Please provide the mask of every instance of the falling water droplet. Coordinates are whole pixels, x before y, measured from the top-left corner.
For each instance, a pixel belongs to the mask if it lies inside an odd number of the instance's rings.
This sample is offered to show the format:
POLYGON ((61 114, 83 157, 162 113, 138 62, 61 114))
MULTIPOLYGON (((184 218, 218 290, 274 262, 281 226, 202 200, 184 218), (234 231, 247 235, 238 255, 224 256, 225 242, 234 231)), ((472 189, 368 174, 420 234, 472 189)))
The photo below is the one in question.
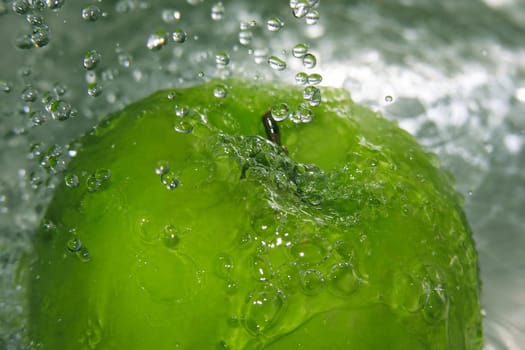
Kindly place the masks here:
POLYGON ((225 52, 218 52, 215 57, 215 60, 217 68, 224 68, 229 64, 230 60, 230 56, 225 52))
POLYGON ((179 29, 175 29, 172 33, 172 40, 176 43, 184 43, 186 40, 187 36, 186 32, 182 29, 178 28, 179 29))
POLYGON ((228 91, 227 87, 225 85, 219 84, 221 85, 218 85, 214 88, 213 93, 216 98, 220 98, 221 99, 227 97, 228 91))
POLYGON ((298 43, 300 44, 296 44, 292 50, 292 55, 297 58, 301 58, 305 56, 308 53, 309 47, 307 44, 303 43, 298 43))
POLYGON ((317 63, 317 57, 312 54, 308 53, 304 55, 303 60, 303 66, 308 69, 311 69, 315 67, 317 63))
POLYGON ((83 65, 86 70, 91 70, 95 69, 98 64, 99 64, 101 60, 101 55, 95 50, 94 50, 87 52, 84 56, 83 61, 83 65))
POLYGON ((211 16, 212 20, 217 21, 222 20, 224 16, 225 12, 225 9, 223 4, 221 3, 223 2, 219 2, 215 4, 214 4, 211 9, 211 16))
POLYGON ((164 47, 167 41, 166 38, 166 33, 163 31, 158 31, 158 32, 149 36, 146 44, 147 48, 152 51, 157 51, 164 47))
POLYGON ((267 29, 272 32, 276 32, 280 30, 283 26, 283 22, 277 17, 273 17, 267 20, 267 29))
POLYGON ((310 9, 306 15, 305 19, 307 24, 309 25, 313 25, 319 22, 319 13, 318 11, 314 9, 310 9))
POLYGON ((279 71, 282 71, 286 69, 286 62, 280 58, 276 56, 272 56, 268 58, 268 63, 272 69, 279 71))
POLYGON ((271 114, 274 120, 280 122, 278 121, 282 121, 286 119, 290 116, 290 110, 287 104, 285 103, 280 103, 276 105, 274 105, 271 109, 271 114))
POLYGON ((90 22, 94 22, 98 20, 101 15, 101 11, 99 7, 93 5, 89 5, 82 10, 81 16, 84 21, 90 22))

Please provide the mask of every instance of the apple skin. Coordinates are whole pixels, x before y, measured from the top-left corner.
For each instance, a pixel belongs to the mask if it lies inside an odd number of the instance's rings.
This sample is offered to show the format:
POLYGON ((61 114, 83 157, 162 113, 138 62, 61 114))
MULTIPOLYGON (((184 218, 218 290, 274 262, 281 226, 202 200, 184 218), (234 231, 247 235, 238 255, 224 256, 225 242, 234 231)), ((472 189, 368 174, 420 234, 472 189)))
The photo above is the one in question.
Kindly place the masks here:
POLYGON ((280 136, 289 153, 267 140, 261 116, 273 106, 285 102, 293 109, 304 102, 298 87, 252 81, 228 80, 156 93, 110 116, 81 139, 77 156, 68 164, 67 175, 79 177, 78 187, 59 184, 34 242, 34 260, 30 266, 30 332, 38 349, 317 349, 480 349, 482 340, 477 257, 459 195, 454 191, 450 175, 439 168, 435 156, 423 150, 410 135, 376 113, 353 103, 347 93, 338 89, 322 88, 322 104, 312 109, 314 116, 310 123, 279 122, 280 136), (218 99, 212 93, 219 83, 229 88, 227 98, 218 99))

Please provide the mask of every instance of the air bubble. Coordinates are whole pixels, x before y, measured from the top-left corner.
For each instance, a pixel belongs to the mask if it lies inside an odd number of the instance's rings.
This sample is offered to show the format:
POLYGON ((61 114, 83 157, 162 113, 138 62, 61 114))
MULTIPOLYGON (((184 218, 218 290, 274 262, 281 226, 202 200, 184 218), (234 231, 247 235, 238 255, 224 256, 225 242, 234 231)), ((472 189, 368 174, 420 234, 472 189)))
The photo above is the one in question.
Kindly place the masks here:
POLYGON ((190 110, 188 106, 184 105, 175 105, 174 109, 175 111, 175 115, 180 118, 183 118, 189 115, 190 110))
POLYGON ((225 278, 230 277, 232 273, 234 268, 234 263, 233 258, 228 254, 224 253, 219 255, 216 259, 216 272, 219 277, 225 278))
POLYGON ((214 88, 213 93, 216 98, 220 98, 221 99, 227 97, 228 91, 227 87, 221 84, 222 85, 218 85, 214 88))
POLYGON ((304 271, 301 275, 301 285, 303 293, 310 296, 319 294, 322 290, 324 283, 324 277, 322 273, 317 270, 311 269, 304 271))
POLYGON ((286 69, 286 62, 278 57, 276 56, 272 56, 268 58, 268 63, 272 69, 279 71, 282 71, 286 69))
POLYGON ((33 27, 33 31, 31 35, 30 36, 30 40, 34 47, 37 48, 45 47, 49 42, 49 29, 47 25, 43 25, 35 26, 33 27))
POLYGON ((272 267, 270 261, 266 257, 262 256, 254 256, 251 260, 251 264, 252 272, 253 276, 259 281, 264 282, 262 281, 267 281, 272 278, 273 272, 272 267))
POLYGON ((33 87, 29 85, 23 90, 21 96, 22 100, 23 100, 27 102, 33 102, 37 100, 38 96, 38 91, 33 87))
POLYGON ((279 290, 272 285, 267 284, 251 292, 247 299, 243 314, 243 325, 250 334, 254 335, 258 335, 262 334, 273 327, 279 320, 285 308, 285 295, 279 290))
POLYGON ((161 161, 158 161, 155 167, 155 173, 158 175, 162 175, 168 173, 170 169, 170 164, 168 161, 164 160, 159 160, 161 161))
POLYGON ((223 4, 221 3, 223 2, 219 2, 215 4, 214 4, 211 9, 211 16, 212 20, 217 21, 222 20, 224 16, 225 12, 225 9, 223 4))
POLYGON ((85 263, 90 261, 91 259, 91 255, 88 249, 84 246, 83 245, 77 253, 76 251, 76 254, 80 261, 85 263))
POLYGON ((57 10, 63 7, 65 0, 47 0, 46 3, 48 8, 52 10, 57 10))
POLYGON ((385 97, 385 102, 389 103, 393 102, 393 97, 389 95, 388 95, 386 96, 385 97))
POLYGON ((26 0, 17 0, 12 2, 12 11, 18 14, 24 14, 29 10, 29 6, 26 0))
POLYGON ((280 30, 283 26, 283 22, 277 17, 273 17, 267 20, 267 29, 272 32, 276 32, 280 30))
POLYGON ((111 177, 111 173, 109 169, 97 169, 95 173, 94 174, 96 180, 100 182, 103 182, 108 181, 111 177))
POLYGON ((101 85, 95 82, 88 84, 88 92, 87 90, 88 95, 93 97, 97 97, 101 95, 103 91, 103 89, 101 85))
POLYGON ((446 291, 443 286, 437 286, 433 289, 432 289, 429 296, 426 304, 423 310, 423 314, 426 321, 432 324, 438 323, 443 321, 447 319, 449 305, 447 296, 446 291))
POLYGON ((50 112, 53 119, 56 120, 60 121, 64 121, 70 118, 72 114, 72 109, 70 104, 62 100, 58 100, 52 102, 49 107, 49 112, 50 112))
POLYGON ((314 107, 318 106, 321 102, 321 94, 320 90, 316 87, 312 86, 307 86, 303 91, 303 98, 307 101, 310 106, 314 107))
POLYGON ((305 235, 300 237, 290 246, 289 251, 293 260, 294 260, 299 264, 305 266, 313 266, 318 265, 325 261, 330 255, 328 243, 325 239, 317 235, 305 235))
POLYGON ((305 56, 308 53, 309 47, 307 44, 303 43, 298 43, 300 44, 296 44, 292 50, 292 55, 297 58, 301 58, 305 56))
POLYGON ((167 41, 166 38, 166 34, 163 30, 158 32, 150 35, 147 41, 146 45, 149 50, 153 51, 157 51, 164 47, 167 41))
POLYGON ((312 54, 308 53, 304 55, 302 62, 304 67, 308 69, 311 69, 315 67, 317 63, 317 57, 312 54))
POLYGON ((11 82, 7 81, 0 81, 0 91, 4 92, 5 93, 10 93, 12 90, 13 84, 11 82))
POLYGON ((31 118, 32 124, 34 126, 39 126, 45 123, 47 120, 45 113, 41 111, 38 111, 34 113, 31 118))
POLYGON ((95 192, 99 189, 101 185, 99 181, 98 182, 96 178, 92 173, 86 180, 86 186, 88 191, 91 192, 95 192))
POLYGON ((215 57, 215 60, 217 68, 224 68, 229 64, 230 60, 230 56, 225 52, 218 52, 215 57))
POLYGON ((47 6, 46 1, 44 0, 30 0, 26 2, 29 4, 29 5, 31 9, 38 11, 40 11, 46 8, 47 6))
POLYGON ((392 296, 392 300, 391 302, 394 307, 398 307, 408 312, 413 313, 422 309, 425 304, 427 298, 426 285, 419 279, 407 273, 397 273, 394 277, 393 281, 392 296))
POLYGON ((44 22, 44 20, 42 16, 36 14, 30 13, 26 15, 26 18, 27 22, 31 24, 31 25, 38 26, 42 25, 44 22))
POLYGON ((296 83, 300 85, 304 85, 308 83, 308 74, 304 72, 298 72, 295 77, 295 79, 296 83))
POLYGON ((292 294, 297 292, 301 287, 301 277, 299 268, 296 263, 289 262, 280 266, 277 273, 279 284, 282 290, 287 293, 292 294))
POLYGON ((162 175, 161 176, 161 183, 169 190, 173 190, 180 186, 180 182, 177 176, 174 172, 169 172, 162 175))
POLYGON ((273 106, 270 111, 273 119, 278 122, 286 120, 290 115, 290 110, 287 104, 285 103, 280 103, 278 104, 273 106))
POLYGON ((80 251, 82 247, 82 245, 81 240, 77 237, 73 237, 67 241, 66 246, 67 250, 72 253, 76 253, 80 251))
POLYGON ((164 230, 163 241, 165 246, 170 249, 175 249, 178 245, 180 242, 180 237, 176 229, 173 225, 165 225, 164 230))
POLYGON ((64 176, 64 182, 66 186, 70 188, 74 188, 78 187, 79 183, 79 179, 78 176, 72 173, 69 173, 64 176))
POLYGON ((333 266, 331 269, 328 277, 330 282, 330 289, 332 293, 338 296, 348 296, 356 292, 360 286, 360 282, 355 271, 353 267, 350 263, 339 263, 333 266))
POLYGON ((249 30, 241 30, 239 33, 239 43, 244 46, 247 46, 251 44, 252 43, 253 33, 249 30))
POLYGON ((308 75, 308 83, 312 85, 317 85, 321 83, 322 81, 322 76, 319 74, 315 73, 308 75))
POLYGON ((186 40, 187 36, 186 32, 182 29, 178 28, 179 29, 175 29, 172 33, 172 40, 176 43, 184 43, 186 40))
POLYGON ((294 7, 292 8, 292 12, 295 18, 302 18, 306 16, 310 9, 306 1, 302 0, 298 0, 295 4, 294 2, 294 7))
POLYGON ((334 245, 334 249, 333 249, 340 258, 345 262, 350 262, 353 260, 354 256, 354 250, 352 246, 349 242, 342 240, 338 240, 334 245))
POLYGON ((93 70, 100 63, 102 56, 95 50, 93 50, 88 52, 84 55, 83 62, 83 67, 87 70, 93 70))
POLYGON ((313 113, 311 109, 305 104, 301 103, 297 108, 296 112, 294 114, 294 118, 291 120, 296 123, 308 123, 312 121, 313 117, 313 113))
POLYGON ((318 11, 314 9, 310 9, 308 13, 307 13, 305 17, 307 25, 313 25, 319 22, 319 13, 318 11))
POLYGON ((92 5, 91 5, 82 9, 82 11, 81 15, 82 19, 88 22, 94 22, 98 20, 101 15, 101 11, 99 7, 92 5))
POLYGON ((235 295, 238 290, 238 283, 237 281, 233 279, 229 279, 226 283, 226 291, 228 295, 235 295))
POLYGON ((161 14, 162 20, 166 23, 170 23, 168 24, 174 23, 179 21, 181 17, 181 13, 177 10, 173 9, 164 9, 161 14))

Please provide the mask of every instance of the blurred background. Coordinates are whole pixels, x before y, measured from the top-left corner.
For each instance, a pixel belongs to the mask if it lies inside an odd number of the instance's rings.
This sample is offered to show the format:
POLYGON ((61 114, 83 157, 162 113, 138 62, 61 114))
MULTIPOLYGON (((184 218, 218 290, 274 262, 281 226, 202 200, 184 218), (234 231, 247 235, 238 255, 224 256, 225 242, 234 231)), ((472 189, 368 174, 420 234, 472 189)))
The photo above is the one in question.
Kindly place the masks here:
POLYGON ((23 277, 17 268, 21 259, 30 259, 31 238, 57 181, 63 181, 63 169, 75 152, 68 144, 98 122, 105 115, 159 89, 191 85, 214 78, 235 75, 250 79, 276 80, 291 84, 306 83, 305 76, 319 73, 323 85, 343 87, 350 92, 354 100, 382 113, 416 136, 421 143, 440 156, 443 166, 455 175, 458 190, 465 198, 465 209, 472 228, 479 254, 483 293, 485 349, 522 350, 525 343, 525 142, 525 0, 275 0, 267 1, 235 0, 118 0, 0 0, 0 350, 27 349, 24 321, 26 310, 23 277), (312 56, 302 56, 304 47, 312 56))

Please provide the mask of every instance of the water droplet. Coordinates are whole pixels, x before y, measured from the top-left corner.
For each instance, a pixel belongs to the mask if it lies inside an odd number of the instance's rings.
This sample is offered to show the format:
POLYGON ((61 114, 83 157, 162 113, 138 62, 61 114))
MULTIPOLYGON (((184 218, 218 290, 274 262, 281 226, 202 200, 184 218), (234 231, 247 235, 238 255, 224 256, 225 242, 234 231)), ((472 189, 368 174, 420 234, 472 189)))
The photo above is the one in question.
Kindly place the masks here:
POLYGON ((67 250, 72 253, 76 253, 80 251, 82 247, 82 245, 81 240, 77 237, 73 237, 67 241, 66 246, 67 250))
POLYGON ((83 65, 85 69, 89 70, 93 70, 100 63, 102 56, 95 50, 94 50, 87 52, 84 56, 83 61, 83 65))
POLYGON ((65 0, 47 0, 46 3, 47 3, 47 7, 52 10, 57 10, 61 8, 64 4, 65 0))
POLYGON ((309 47, 307 44, 303 43, 298 43, 300 44, 296 44, 292 50, 292 55, 297 58, 301 58, 305 56, 308 53, 309 47))
POLYGON ((276 121, 280 122, 286 120, 290 115, 290 110, 287 104, 285 103, 279 103, 279 104, 272 106, 271 111, 272 118, 276 121))
POLYGON ((304 72, 298 72, 295 77, 295 80, 298 85, 303 85, 307 84, 308 80, 308 74, 304 72))
POLYGON ((303 60, 302 62, 304 67, 308 69, 311 69, 315 67, 317 63, 317 57, 312 54, 308 53, 304 55, 303 60))
POLYGON ((301 279, 300 272, 299 268, 296 263, 289 262, 280 266, 278 270, 277 274, 279 285, 284 292, 291 294, 296 293, 301 287, 301 279))
POLYGON ((244 46, 247 46, 251 44, 252 43, 253 33, 252 34, 251 30, 241 30, 239 33, 239 43, 244 46))
POLYGON ((338 240, 334 245, 334 250, 341 259, 345 262, 350 262, 353 260, 354 256, 354 250, 352 246, 349 242, 342 240, 338 240))
POLYGON ((40 11, 46 8, 47 6, 46 1, 44 0, 30 0, 26 2, 29 4, 29 5, 31 9, 38 11, 40 11))
POLYGON ((38 92, 35 88, 30 85, 28 86, 26 86, 22 92, 21 96, 22 100, 23 100, 27 102, 33 102, 37 100, 38 96, 38 92))
POLYGON ((164 230, 163 241, 165 246, 170 249, 175 249, 178 245, 180 242, 180 236, 178 232, 174 226, 172 225, 165 225, 164 230))
POLYGON ((286 62, 278 57, 276 56, 272 56, 268 58, 268 63, 272 69, 279 71, 282 71, 286 69, 286 62))
POLYGON ((273 17, 267 20, 267 29, 272 32, 276 32, 280 30, 283 26, 283 22, 277 17, 273 17))
POLYGON ((221 84, 219 85, 218 85, 214 88, 213 93, 216 98, 221 98, 221 99, 226 97, 228 93, 228 90, 226 86, 221 84))
POLYGON ((296 261, 299 264, 305 266, 313 266, 318 265, 325 261, 330 255, 329 244, 327 240, 318 235, 309 235, 311 234, 301 236, 293 242, 289 249, 292 259, 296 261))
POLYGON ((308 123, 312 121, 313 117, 313 112, 306 104, 302 103, 300 104, 299 104, 296 111, 293 115, 292 121, 296 123, 308 123))
POLYGON ((212 20, 217 21, 222 20, 224 16, 225 12, 225 9, 223 4, 221 3, 223 2, 219 2, 215 4, 214 4, 211 9, 211 16, 212 20))
POLYGON ((78 187, 79 183, 79 180, 78 176, 72 173, 69 173, 65 175, 64 180, 66 186, 70 188, 74 188, 78 187))
POLYGON ((385 97, 385 102, 389 103, 393 102, 393 97, 389 95, 388 95, 386 96, 385 97))
POLYGON ((103 89, 101 85, 95 82, 88 84, 88 92, 87 90, 88 95, 93 97, 97 97, 101 95, 103 91, 103 89))
POLYGON ((158 161, 155 167, 155 173, 158 175, 162 175, 168 173, 170 169, 170 164, 168 161, 164 160, 159 160, 161 161, 158 161))
POLYGON ((93 22, 98 20, 101 14, 101 11, 99 7, 92 5, 90 5, 83 8, 81 15, 82 19, 88 22, 93 22))
POLYGON ((99 189, 101 185, 99 181, 98 182, 94 174, 91 174, 86 180, 86 186, 88 191, 91 192, 95 192, 99 189))
POLYGON ((254 256, 251 260, 252 273, 255 278, 260 281, 268 281, 273 275, 273 270, 270 262, 268 258, 264 256, 254 256))
POLYGON ((254 335, 258 335, 262 334, 273 327, 279 320, 285 308, 285 295, 279 290, 270 284, 266 284, 250 293, 245 304, 243 315, 243 325, 250 334, 254 335))
MULTIPOLYGON (((312 86, 307 86, 303 91, 303 98, 307 101, 310 106, 314 107, 318 106, 321 102, 321 94, 320 90, 316 87, 312 86)), ((311 115, 310 118, 311 119, 311 115)))
POLYGON ((32 121, 32 125, 35 126, 39 126, 46 122, 47 120, 45 113, 42 111, 38 111, 33 114, 31 119, 32 121))
POLYGON ((30 13, 26 15, 26 18, 27 22, 35 26, 39 26, 44 24, 44 18, 40 15, 30 13))
POLYGON ((70 118, 72 114, 72 109, 70 105, 66 102, 62 100, 56 100, 58 101, 53 101, 49 106, 49 112, 50 112, 53 119, 56 120, 60 121, 64 121, 70 118))
POLYGON ((177 28, 172 33, 172 40, 176 43, 184 43, 186 40, 187 35, 185 31, 183 29, 177 28))
POLYGON ((267 59, 268 54, 268 50, 265 48, 261 49, 255 49, 253 52, 254 61, 256 64, 260 64, 265 62, 267 59))
POLYGON ((426 321, 432 324, 438 323, 443 321, 447 319, 449 306, 448 298, 444 286, 435 286, 430 292, 428 296, 427 302, 423 310, 423 314, 426 321))
POLYGON ((90 261, 91 259, 91 255, 87 247, 83 246, 82 246, 78 252, 76 252, 76 254, 80 261, 85 263, 90 261))
POLYGON ((230 56, 225 52, 218 52, 215 57, 215 60, 217 68, 224 68, 229 64, 230 60, 230 56))
POLYGON ((174 172, 169 172, 162 175, 161 176, 161 182, 168 190, 172 190, 177 188, 180 184, 180 182, 177 176, 174 172))
POLYGON ((179 104, 177 105, 175 105, 174 109, 176 117, 183 118, 189 115, 190 110, 188 106, 187 105, 179 104))
POLYGON ((306 16, 310 9, 310 8, 306 2, 307 1, 302 0, 298 0, 298 1, 294 3, 294 7, 292 8, 292 12, 295 18, 302 18, 306 16))
POLYGON ((149 36, 146 44, 147 48, 152 51, 157 51, 164 47, 167 41, 166 38, 167 34, 163 31, 158 31, 158 32, 149 36))
POLYGON ((111 173, 109 169, 97 169, 94 174, 95 177, 97 181, 102 182, 108 181, 111 177, 111 173))
POLYGON ((308 75, 308 83, 312 85, 317 85, 321 83, 322 81, 322 76, 319 74, 315 73, 308 75))
POLYGON ((301 286, 302 290, 305 295, 316 295, 320 293, 323 287, 324 283, 324 276, 319 270, 310 269, 301 273, 301 286))
POLYGON ((330 289, 332 293, 338 296, 348 296, 356 292, 360 285, 360 282, 355 271, 353 267, 350 263, 344 262, 346 263, 339 263, 333 266, 330 271, 329 275, 330 285, 330 289))
POLYGON ((427 288, 424 283, 416 277, 406 273, 397 273, 394 277, 393 281, 392 296, 392 300, 391 302, 394 307, 399 307, 409 312, 413 313, 422 309, 427 299, 427 288))
POLYGON ((181 13, 177 10, 173 9, 164 9, 161 14, 162 20, 166 23, 170 23, 168 24, 174 23, 179 21, 181 17, 181 13))
POLYGON ((216 272, 219 277, 224 278, 230 277, 232 273, 234 268, 234 263, 233 259, 229 254, 223 253, 218 256, 216 260, 216 272))
POLYGON ((306 15, 306 23, 309 25, 313 25, 319 22, 319 13, 318 11, 314 9, 310 9, 306 15))

